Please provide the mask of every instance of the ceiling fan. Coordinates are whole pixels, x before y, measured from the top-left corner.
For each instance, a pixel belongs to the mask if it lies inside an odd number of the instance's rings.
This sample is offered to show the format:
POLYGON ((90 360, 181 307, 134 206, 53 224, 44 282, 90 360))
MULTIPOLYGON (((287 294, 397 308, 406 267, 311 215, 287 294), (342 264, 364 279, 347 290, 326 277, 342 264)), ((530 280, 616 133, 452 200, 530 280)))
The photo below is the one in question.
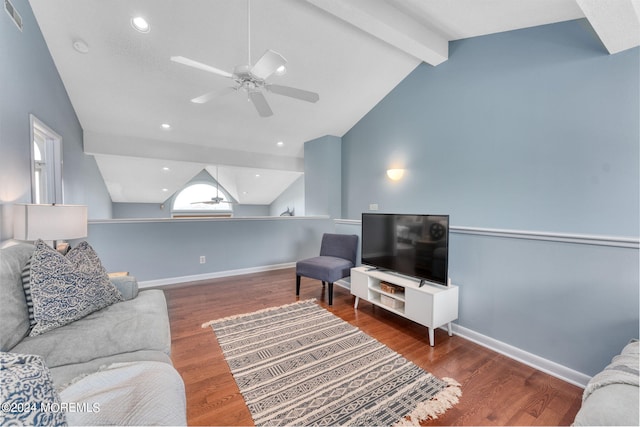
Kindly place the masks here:
MULTIPOLYGON (((232 73, 216 68, 182 56, 170 56, 171 61, 187 66, 216 74, 223 77, 231 79, 235 82, 235 86, 219 90, 212 91, 192 99, 191 102, 198 103, 205 103, 218 96, 227 92, 244 90, 261 117, 270 117, 273 113, 264 95, 264 90, 280 95, 286 96, 305 101, 314 103, 318 101, 320 97, 317 93, 291 87, 267 83, 266 81, 271 75, 282 73, 285 69, 286 60, 281 54, 269 49, 252 65, 239 65, 235 67, 232 73)), ((250 0, 247 0, 247 18, 248 64, 251 64, 250 25, 250 0)))
POLYGON ((210 200, 191 202, 192 205, 202 204, 217 205, 222 203, 230 205, 235 203, 226 199, 226 198, 220 196, 219 191, 218 170, 218 166, 216 166, 216 179, 215 177, 216 185, 216 196, 211 198, 210 200))

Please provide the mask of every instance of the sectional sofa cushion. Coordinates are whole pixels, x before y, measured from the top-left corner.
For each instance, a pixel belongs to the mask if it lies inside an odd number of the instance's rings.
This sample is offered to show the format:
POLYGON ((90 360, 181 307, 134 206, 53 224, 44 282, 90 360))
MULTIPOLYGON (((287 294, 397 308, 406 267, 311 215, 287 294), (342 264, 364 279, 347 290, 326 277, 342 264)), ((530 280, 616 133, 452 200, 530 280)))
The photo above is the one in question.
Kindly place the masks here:
POLYGON ((53 385, 47 367, 40 356, 1 352, 0 357, 0 367, 1 375, 0 380, 2 392, 2 409, 0 413, 0 425, 46 425, 57 426, 66 425, 66 418, 60 398, 53 385))
POLYGON ((159 362, 173 366, 170 356, 165 353, 154 350, 140 350, 129 353, 124 353, 102 357, 98 357, 87 362, 71 364, 50 368, 51 377, 57 390, 60 391, 68 387, 79 379, 96 372, 105 367, 115 363, 151 361, 159 362))
POLYGON ((83 318, 89 314, 122 300, 122 296, 110 281, 106 271, 93 250, 88 243, 83 242, 68 253, 66 257, 47 245, 41 239, 35 242, 35 248, 31 261, 30 287, 33 306, 33 315, 35 323, 29 335, 35 336, 83 318))
POLYGON ((171 343, 169 322, 164 294, 159 290, 148 290, 140 293, 135 299, 116 303, 59 328, 53 329, 41 335, 26 337, 11 350, 15 352, 38 354, 43 356, 47 365, 51 369, 64 365, 88 362, 96 358, 145 350, 153 350, 170 354, 171 343))
POLYGON ((22 244, 7 247, 0 250, 0 296, 2 299, 2 306, 0 310, 0 351, 8 351, 23 339, 29 333, 29 326, 28 311, 24 293, 21 283, 21 272, 26 262, 29 258, 34 249, 33 245, 22 244))

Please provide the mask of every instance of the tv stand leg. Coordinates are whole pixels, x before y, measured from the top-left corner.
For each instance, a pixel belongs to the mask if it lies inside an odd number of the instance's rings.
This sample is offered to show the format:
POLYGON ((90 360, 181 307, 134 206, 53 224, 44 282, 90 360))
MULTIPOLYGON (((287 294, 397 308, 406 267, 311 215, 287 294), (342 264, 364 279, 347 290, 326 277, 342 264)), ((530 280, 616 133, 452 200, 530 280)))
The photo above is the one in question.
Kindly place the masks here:
POLYGON ((428 328, 429 339, 429 343, 431 347, 434 347, 434 328, 428 328))
POLYGON ((453 336, 452 323, 453 322, 448 322, 448 334, 449 336, 453 336))
POLYGON ((357 309, 358 308, 359 300, 360 298, 357 296, 356 296, 354 305, 354 309, 357 309))

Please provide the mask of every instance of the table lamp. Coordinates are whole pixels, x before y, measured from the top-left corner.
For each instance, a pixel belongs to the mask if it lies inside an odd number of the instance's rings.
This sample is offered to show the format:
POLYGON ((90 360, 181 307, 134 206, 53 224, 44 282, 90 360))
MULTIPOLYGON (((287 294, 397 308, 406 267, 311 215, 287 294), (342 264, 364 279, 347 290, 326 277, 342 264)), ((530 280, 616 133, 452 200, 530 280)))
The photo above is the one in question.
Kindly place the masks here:
POLYGON ((57 249, 56 240, 82 238, 87 236, 87 206, 81 205, 46 204, 15 204, 14 209, 14 239, 32 241, 39 239, 47 241, 53 241, 53 248, 57 249))

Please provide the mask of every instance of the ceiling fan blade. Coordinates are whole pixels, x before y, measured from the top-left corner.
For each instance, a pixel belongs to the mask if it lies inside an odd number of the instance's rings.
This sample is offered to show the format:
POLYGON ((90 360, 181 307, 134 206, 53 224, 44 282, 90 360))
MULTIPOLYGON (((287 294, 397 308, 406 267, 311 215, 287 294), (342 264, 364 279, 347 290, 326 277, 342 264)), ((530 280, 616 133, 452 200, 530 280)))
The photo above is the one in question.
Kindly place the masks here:
POLYGON ((271 50, 267 50, 251 69, 250 72, 252 75, 262 80, 265 80, 275 72, 279 69, 278 68, 286 64, 287 62, 283 56, 276 52, 271 50))
POLYGON ((225 200, 219 200, 221 201, 215 200, 209 200, 205 201, 191 202, 190 204, 194 205, 201 204, 213 205, 224 204, 230 204, 228 205, 236 204, 236 202, 229 201, 225 200))
POLYGON ((253 91, 248 93, 249 98, 254 105, 256 109, 261 117, 268 117, 274 115, 267 101, 262 92, 257 91, 253 91))
POLYGON ((217 74, 224 77, 231 78, 233 77, 233 74, 199 62, 180 56, 173 56, 169 58, 171 61, 185 65, 190 67, 217 74))
POLYGON ((295 88, 291 87, 272 84, 273 85, 266 85, 267 90, 274 93, 298 99, 305 101, 314 103, 319 100, 319 96, 317 93, 295 88))
POLYGON ((202 95, 195 98, 191 99, 191 102, 199 104, 205 103, 217 97, 225 95, 229 93, 235 92, 237 89, 233 87, 226 87, 226 88, 214 90, 202 95))

